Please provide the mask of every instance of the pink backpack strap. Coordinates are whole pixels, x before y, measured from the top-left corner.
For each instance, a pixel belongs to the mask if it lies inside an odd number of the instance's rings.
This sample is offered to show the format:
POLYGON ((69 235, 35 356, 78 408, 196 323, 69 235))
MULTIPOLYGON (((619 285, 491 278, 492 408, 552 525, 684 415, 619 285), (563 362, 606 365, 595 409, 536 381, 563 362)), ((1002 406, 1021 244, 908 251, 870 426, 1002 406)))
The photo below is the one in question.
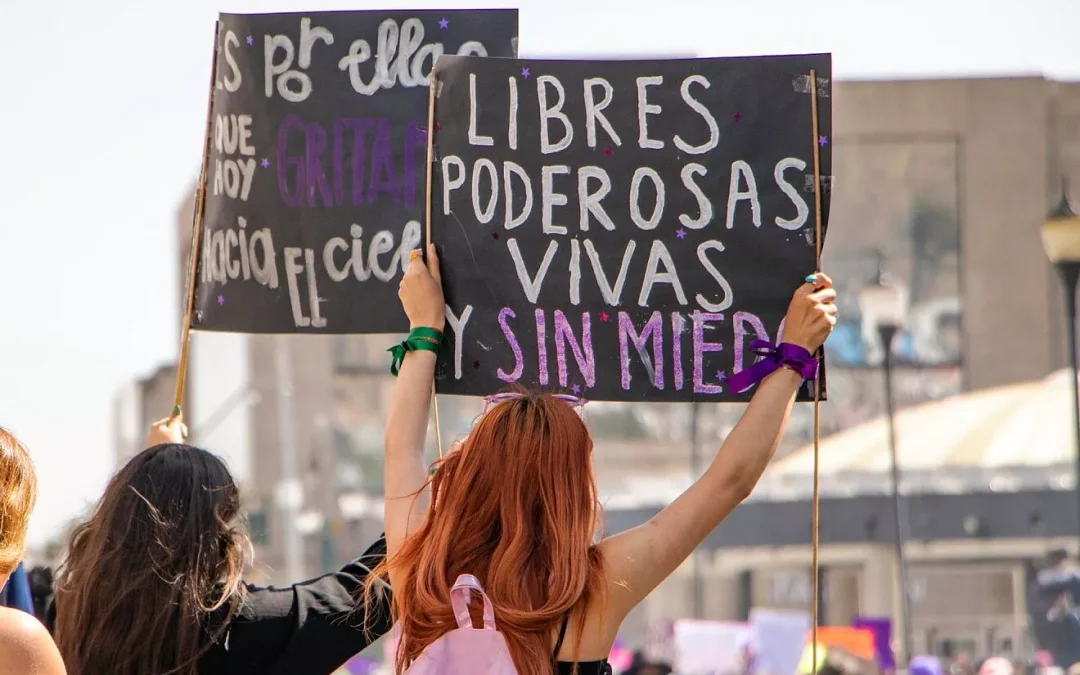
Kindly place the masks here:
POLYGON ((478 580, 472 575, 463 574, 459 576, 451 590, 451 603, 459 628, 472 628, 473 624, 468 608, 472 591, 478 593, 483 602, 483 614, 484 630, 495 630, 495 623, 493 606, 478 580))

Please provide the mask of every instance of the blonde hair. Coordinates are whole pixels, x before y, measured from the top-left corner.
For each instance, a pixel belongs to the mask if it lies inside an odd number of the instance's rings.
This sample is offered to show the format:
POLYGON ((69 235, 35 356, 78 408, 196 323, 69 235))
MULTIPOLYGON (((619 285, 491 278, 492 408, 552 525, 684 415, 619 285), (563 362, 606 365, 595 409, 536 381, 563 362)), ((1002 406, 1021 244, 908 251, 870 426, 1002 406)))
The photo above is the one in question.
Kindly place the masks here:
POLYGON ((29 518, 36 502, 37 482, 33 464, 29 454, 23 445, 10 433, 0 426, 0 575, 10 574, 17 566, 23 554, 29 518))

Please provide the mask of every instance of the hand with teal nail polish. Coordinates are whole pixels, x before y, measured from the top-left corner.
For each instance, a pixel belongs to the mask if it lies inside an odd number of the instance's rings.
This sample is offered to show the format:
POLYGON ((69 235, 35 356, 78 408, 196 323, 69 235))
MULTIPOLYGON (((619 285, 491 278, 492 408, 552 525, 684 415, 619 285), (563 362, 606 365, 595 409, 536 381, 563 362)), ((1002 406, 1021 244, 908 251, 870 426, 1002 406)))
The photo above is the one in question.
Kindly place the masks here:
POLYGON ((815 274, 810 274, 805 277, 804 281, 807 283, 813 283, 817 280, 817 275, 815 274))

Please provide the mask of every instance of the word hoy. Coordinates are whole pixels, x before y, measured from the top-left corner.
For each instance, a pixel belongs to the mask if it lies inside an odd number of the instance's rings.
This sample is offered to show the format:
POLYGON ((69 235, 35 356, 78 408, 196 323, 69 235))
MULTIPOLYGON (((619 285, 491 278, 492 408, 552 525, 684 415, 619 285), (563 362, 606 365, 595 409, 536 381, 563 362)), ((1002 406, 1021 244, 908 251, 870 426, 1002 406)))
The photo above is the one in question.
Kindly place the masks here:
POLYGON ((252 116, 247 114, 233 115, 215 115, 212 132, 214 148, 218 156, 214 161, 213 195, 226 194, 229 198, 247 201, 250 192, 256 165, 255 155, 256 149, 250 142, 252 135, 252 116), (228 156, 240 154, 242 158, 228 156))

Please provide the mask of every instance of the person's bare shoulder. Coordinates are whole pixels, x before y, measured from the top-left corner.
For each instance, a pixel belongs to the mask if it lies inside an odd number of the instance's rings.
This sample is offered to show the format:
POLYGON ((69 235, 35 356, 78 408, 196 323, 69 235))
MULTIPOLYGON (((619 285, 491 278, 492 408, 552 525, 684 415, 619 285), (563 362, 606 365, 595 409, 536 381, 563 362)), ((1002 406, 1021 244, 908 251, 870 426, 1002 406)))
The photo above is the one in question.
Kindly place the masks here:
POLYGON ((54 642, 47 630, 35 617, 18 610, 0 607, 0 675, 67 675, 62 659, 54 642))

